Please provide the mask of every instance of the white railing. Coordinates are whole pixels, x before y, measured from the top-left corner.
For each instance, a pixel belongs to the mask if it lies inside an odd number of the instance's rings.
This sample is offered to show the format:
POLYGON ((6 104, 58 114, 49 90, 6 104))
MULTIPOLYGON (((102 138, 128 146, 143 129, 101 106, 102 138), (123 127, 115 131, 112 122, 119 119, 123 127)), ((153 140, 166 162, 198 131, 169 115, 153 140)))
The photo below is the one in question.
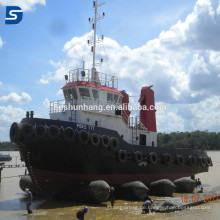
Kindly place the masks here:
POLYGON ((148 130, 145 126, 140 120, 139 118, 141 117, 132 117, 127 115, 125 111, 122 111, 122 117, 129 128, 137 129, 142 130, 148 131, 146 130, 148 130))
POLYGON ((69 74, 68 81, 71 82, 83 81, 88 82, 93 82, 106 86, 114 88, 118 88, 118 78, 115 76, 99 72, 95 71, 94 75, 90 69, 77 68, 79 69, 71 70, 70 69, 69 74))

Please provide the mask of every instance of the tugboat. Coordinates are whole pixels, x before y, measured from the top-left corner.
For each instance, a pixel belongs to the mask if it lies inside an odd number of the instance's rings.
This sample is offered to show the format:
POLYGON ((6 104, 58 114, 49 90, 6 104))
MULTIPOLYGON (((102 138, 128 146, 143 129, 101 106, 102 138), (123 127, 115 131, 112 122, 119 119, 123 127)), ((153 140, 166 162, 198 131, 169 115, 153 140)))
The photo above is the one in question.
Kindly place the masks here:
POLYGON ((11 161, 12 160, 12 156, 11 158, 10 154, 5 155, 1 153, 0 156, 0 161, 11 161))
POLYGON ((27 112, 26 118, 23 118, 20 123, 15 122, 11 125, 10 132, 10 138, 12 142, 16 143, 22 159, 24 160, 33 183, 39 191, 49 195, 59 197, 78 189, 83 185, 88 185, 91 181, 104 180, 111 186, 115 186, 134 181, 140 181, 147 185, 156 180, 164 178, 174 180, 183 177, 191 176, 203 172, 208 172, 209 166, 212 166, 212 159, 208 157, 206 152, 200 150, 186 149, 170 149, 157 146, 156 111, 155 109, 154 92, 150 86, 142 87, 139 100, 141 109, 140 112, 140 117, 131 117, 128 107, 129 103, 129 94, 124 90, 118 90, 118 79, 116 76, 98 72, 96 68, 96 44, 104 39, 103 35, 99 40, 96 33, 97 21, 105 17, 105 13, 99 16, 97 10, 100 5, 97 0, 93 4, 95 15, 93 19, 89 18, 94 33, 92 42, 88 41, 93 55, 93 64, 91 69, 86 69, 84 61, 82 67, 69 71, 69 75, 65 75, 66 84, 62 88, 65 99, 61 101, 50 102, 50 119, 40 118, 33 118, 34 113, 27 112))

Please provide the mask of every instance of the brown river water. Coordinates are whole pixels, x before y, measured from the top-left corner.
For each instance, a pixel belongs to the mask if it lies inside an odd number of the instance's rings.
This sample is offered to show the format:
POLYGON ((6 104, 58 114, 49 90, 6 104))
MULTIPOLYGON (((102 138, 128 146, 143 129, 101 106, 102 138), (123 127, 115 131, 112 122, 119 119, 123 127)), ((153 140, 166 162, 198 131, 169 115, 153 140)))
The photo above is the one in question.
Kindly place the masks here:
MULTIPOLYGON (((89 212, 85 216, 85 220, 98 220, 102 219, 125 220, 129 219, 133 220, 144 219, 149 220, 162 219, 164 220, 169 219, 184 220, 186 219, 191 220, 198 219, 205 220, 207 219, 212 220, 216 220, 220 219, 220 202, 212 202, 197 206, 185 210, 162 214, 160 213, 141 214, 141 210, 142 202, 135 202, 116 200, 114 209, 105 208, 110 205, 110 201, 97 206, 83 204, 79 204, 71 202, 44 199, 34 196, 32 206, 33 214, 27 216, 26 207, 26 196, 19 186, 19 175, 24 175, 25 168, 5 168, 2 172, 2 181, 0 184, 0 220, 21 220, 25 219, 38 220, 59 220, 76 219, 76 212, 86 206, 89 208, 89 212)), ((195 176, 201 179, 205 192, 208 192, 212 188, 216 186, 220 186, 220 151, 208 152, 208 155, 212 157, 213 167, 210 168, 208 173, 202 173, 195 176)), ((21 163, 19 159, 19 152, 9 152, 13 158, 13 162, 6 162, 6 164, 10 164, 21 163)), ((152 198, 155 199, 162 199, 160 198, 152 198)))

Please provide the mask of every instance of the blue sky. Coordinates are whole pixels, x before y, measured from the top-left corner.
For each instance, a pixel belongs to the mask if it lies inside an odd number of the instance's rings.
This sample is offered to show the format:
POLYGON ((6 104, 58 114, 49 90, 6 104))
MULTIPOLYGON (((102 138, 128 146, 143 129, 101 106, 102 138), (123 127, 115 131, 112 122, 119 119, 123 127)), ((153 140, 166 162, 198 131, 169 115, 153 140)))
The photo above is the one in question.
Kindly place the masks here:
MULTIPOLYGON (((139 95, 142 86, 153 84, 157 103, 166 105, 168 109, 164 112, 157 112, 157 130, 163 132, 193 130, 201 130, 220 131, 220 68, 219 64, 220 58, 219 34, 220 30, 220 8, 218 0, 156 0, 152 1, 146 0, 105 0, 106 4, 99 9, 106 12, 106 17, 101 23, 101 32, 106 38, 105 45, 110 71, 118 76, 120 81, 119 88, 128 91, 132 95, 139 95)), ((0 0, 0 141, 9 140, 8 133, 10 125, 13 121, 20 121, 27 110, 34 110, 36 117, 49 117, 46 102, 63 98, 58 91, 65 84, 63 76, 67 74, 68 68, 74 68, 78 65, 85 47, 86 38, 85 34, 89 33, 91 28, 88 22, 88 17, 93 17, 92 0, 25 0, 21 1, 11 0, 0 0), (18 25, 5 25, 5 17, 6 5, 19 5, 23 10, 23 19, 18 25)), ((90 48, 88 48, 85 57, 89 57, 90 48)), ((108 70, 104 66, 102 70, 108 70)))

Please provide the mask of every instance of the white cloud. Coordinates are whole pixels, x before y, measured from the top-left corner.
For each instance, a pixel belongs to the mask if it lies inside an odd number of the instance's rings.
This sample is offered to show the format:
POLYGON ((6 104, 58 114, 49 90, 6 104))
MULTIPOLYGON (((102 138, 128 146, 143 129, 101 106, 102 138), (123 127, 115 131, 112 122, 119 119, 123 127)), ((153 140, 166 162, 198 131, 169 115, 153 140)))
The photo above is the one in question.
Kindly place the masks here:
POLYGON ((8 141, 9 139, 9 131, 10 127, 13 122, 18 122, 23 118, 25 117, 25 111, 19 108, 14 108, 10 105, 6 106, 0 106, 0 140, 3 141, 8 141))
POLYGON ((0 86, 2 86, 2 82, 0 80, 0 86))
MULTIPOLYGON (((104 58, 104 63, 108 62, 109 69, 119 77, 121 88, 131 92, 131 94, 139 94, 142 86, 153 84, 157 102, 164 102, 170 104, 170 109, 163 114, 157 113, 158 130, 163 131, 181 131, 188 128, 195 129, 200 128, 195 125, 200 125, 205 128, 205 123, 207 120, 207 128, 215 127, 220 130, 216 125, 219 120, 211 120, 207 113, 195 115, 189 108, 193 108, 197 112, 200 107, 204 108, 204 102, 211 97, 216 97, 214 101, 219 104, 220 90, 220 83, 219 79, 220 73, 220 43, 219 39, 220 33, 220 0, 198 0, 191 13, 186 17, 185 21, 179 21, 167 31, 162 31, 158 37, 150 41, 138 48, 132 49, 127 46, 121 46, 115 40, 105 37, 104 43, 105 48, 98 56, 104 58), (107 55, 103 52, 106 51, 107 55)), ((87 61, 87 65, 92 62, 90 48, 85 49, 88 37, 92 33, 88 33, 81 37, 74 37, 69 41, 65 43, 63 50, 66 53, 67 57, 64 61, 55 63, 51 61, 52 66, 57 68, 56 72, 42 77, 48 81, 53 80, 64 83, 64 75, 67 74, 67 70, 77 67, 83 59, 87 61)), ((109 73, 107 65, 101 65, 101 72, 109 73)), ((214 116, 216 114, 213 109, 214 116)))
POLYGON ((32 100, 30 95, 24 92, 22 92, 21 96, 16 93, 13 92, 11 93, 7 96, 4 96, 0 97, 0 103, 13 103, 22 104, 30 102, 32 100))
POLYGON ((50 100, 49 102, 48 98, 45 98, 44 102, 43 100, 43 105, 45 108, 49 108, 50 104, 50 100))
POLYGON ((5 6, 10 6, 8 5, 13 6, 13 5, 16 6, 20 6, 23 11, 27 11, 34 10, 34 6, 37 4, 44 5, 46 5, 46 0, 20 0, 22 1, 14 0, 0 0, 0 5, 5 6))
POLYGON ((3 44, 2 38, 0 36, 0 50, 2 48, 3 44))

